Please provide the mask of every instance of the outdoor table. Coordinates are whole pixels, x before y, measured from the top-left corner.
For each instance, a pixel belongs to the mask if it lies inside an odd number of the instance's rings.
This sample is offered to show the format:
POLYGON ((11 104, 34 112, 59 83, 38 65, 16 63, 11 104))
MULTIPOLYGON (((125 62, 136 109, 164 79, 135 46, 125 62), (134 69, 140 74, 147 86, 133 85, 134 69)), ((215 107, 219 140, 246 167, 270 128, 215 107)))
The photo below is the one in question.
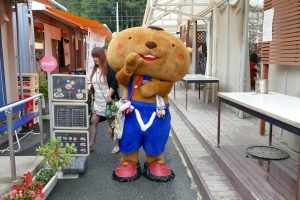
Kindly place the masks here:
MULTIPOLYGON (((290 132, 296 135, 300 136, 300 98, 295 97, 272 92, 268 94, 256 94, 252 92, 245 93, 218 93, 218 116, 217 139, 217 143, 220 148, 220 120, 221 102, 222 102, 252 115, 270 123, 269 145, 273 144, 272 143, 272 124, 277 126, 290 132)), ((300 179, 299 181, 300 164, 298 164, 297 196, 296 200, 300 200, 300 179)), ((298 159, 298 163, 300 163, 300 153, 298 159)))
MULTIPOLYGON (((188 83, 198 83, 199 85, 199 100, 200 98, 200 84, 203 83, 216 83, 217 85, 217 89, 219 92, 219 79, 218 79, 214 77, 207 76, 200 74, 188 74, 182 78, 182 81, 185 82, 186 94, 186 109, 187 111, 188 94, 187 95, 188 87, 188 83)), ((175 84, 174 86, 174 100, 175 98, 175 84)))

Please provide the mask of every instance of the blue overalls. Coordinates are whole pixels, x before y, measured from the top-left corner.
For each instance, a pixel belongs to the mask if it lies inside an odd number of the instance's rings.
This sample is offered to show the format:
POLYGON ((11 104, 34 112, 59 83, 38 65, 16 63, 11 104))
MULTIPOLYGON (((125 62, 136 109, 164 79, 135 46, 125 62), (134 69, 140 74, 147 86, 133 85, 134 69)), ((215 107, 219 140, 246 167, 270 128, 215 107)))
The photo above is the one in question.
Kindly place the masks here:
MULTIPOLYGON (((166 104, 166 113, 164 118, 158 118, 156 114, 156 103, 148 103, 136 101, 131 100, 131 103, 135 108, 132 113, 125 115, 124 127, 122 139, 120 141, 120 151, 126 154, 138 151, 142 145, 144 150, 148 155, 157 156, 163 153, 167 142, 170 130, 170 119, 169 104, 166 104)), ((132 91, 133 79, 132 75, 128 87, 128 96, 129 98, 132 91)), ((151 81, 151 77, 147 76, 143 76, 143 80, 151 81)))

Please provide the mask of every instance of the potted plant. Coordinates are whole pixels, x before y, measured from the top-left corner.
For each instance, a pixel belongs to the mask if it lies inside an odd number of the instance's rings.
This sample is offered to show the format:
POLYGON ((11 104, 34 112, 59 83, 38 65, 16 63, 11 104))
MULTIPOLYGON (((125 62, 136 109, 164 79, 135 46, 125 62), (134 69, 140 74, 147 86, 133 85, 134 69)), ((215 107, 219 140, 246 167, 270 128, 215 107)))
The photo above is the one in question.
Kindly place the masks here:
POLYGON ((41 200, 44 198, 44 194, 42 190, 43 186, 42 186, 41 182, 33 180, 32 176, 30 172, 26 172, 21 178, 21 183, 19 184, 14 184, 12 187, 12 191, 2 196, 1 200, 41 200))
POLYGON ((34 178, 36 179, 34 180, 41 182, 41 183, 43 187, 44 199, 48 196, 55 186, 57 182, 58 173, 62 167, 67 165, 71 162, 73 158, 72 154, 75 150, 76 149, 72 146, 67 144, 63 145, 60 140, 56 139, 50 139, 46 144, 36 149, 37 154, 41 156, 44 156, 44 167, 38 173, 34 178))

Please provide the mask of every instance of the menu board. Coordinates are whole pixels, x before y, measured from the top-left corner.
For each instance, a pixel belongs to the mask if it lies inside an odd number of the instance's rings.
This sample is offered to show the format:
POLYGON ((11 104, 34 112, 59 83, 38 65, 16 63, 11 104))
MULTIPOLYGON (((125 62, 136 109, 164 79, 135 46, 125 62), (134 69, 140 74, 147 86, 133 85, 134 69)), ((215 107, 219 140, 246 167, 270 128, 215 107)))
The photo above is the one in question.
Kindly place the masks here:
POLYGON ((87 79, 85 75, 78 75, 58 74, 54 74, 50 77, 52 77, 52 88, 51 97, 53 101, 59 101, 86 102, 87 100, 87 79))
POLYGON ((53 115, 52 116, 53 124, 53 128, 56 129, 87 129, 88 127, 88 105, 85 103, 64 103, 66 102, 58 103, 58 102, 52 104, 53 115))
POLYGON ((61 141, 64 145, 68 144, 75 147, 74 157, 75 156, 88 156, 89 154, 89 135, 88 131, 84 131, 70 130, 56 130, 58 131, 54 131, 54 137, 61 141))

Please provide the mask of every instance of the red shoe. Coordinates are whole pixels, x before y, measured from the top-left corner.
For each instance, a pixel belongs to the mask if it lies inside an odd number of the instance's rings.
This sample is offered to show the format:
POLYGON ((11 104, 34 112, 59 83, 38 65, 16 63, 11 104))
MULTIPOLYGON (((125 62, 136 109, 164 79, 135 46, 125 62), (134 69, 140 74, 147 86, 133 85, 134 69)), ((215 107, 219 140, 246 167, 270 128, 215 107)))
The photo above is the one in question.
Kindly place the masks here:
POLYGON ((141 175, 141 169, 139 163, 137 164, 133 162, 122 162, 114 171, 112 177, 113 175, 113 180, 116 180, 120 182, 130 182, 138 179, 141 175))
POLYGON ((157 160, 151 164, 146 163, 144 164, 144 168, 143 175, 150 180, 158 182, 167 182, 173 180, 175 177, 175 175, 171 169, 161 160, 157 160))

